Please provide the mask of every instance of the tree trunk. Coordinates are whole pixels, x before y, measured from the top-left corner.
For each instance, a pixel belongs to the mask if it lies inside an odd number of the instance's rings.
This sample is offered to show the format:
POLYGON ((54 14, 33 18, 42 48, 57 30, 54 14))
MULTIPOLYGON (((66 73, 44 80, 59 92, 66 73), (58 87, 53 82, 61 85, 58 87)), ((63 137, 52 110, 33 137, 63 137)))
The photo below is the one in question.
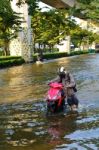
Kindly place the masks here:
POLYGON ((43 61, 43 53, 41 48, 40 47, 40 42, 39 44, 38 55, 38 59, 37 57, 38 61, 43 61))
POLYGON ((33 53, 37 52, 36 51, 35 44, 35 34, 33 32, 33 53))
POLYGON ((5 56, 9 56, 10 55, 9 46, 9 41, 6 41, 5 39, 4 44, 4 52, 5 56))

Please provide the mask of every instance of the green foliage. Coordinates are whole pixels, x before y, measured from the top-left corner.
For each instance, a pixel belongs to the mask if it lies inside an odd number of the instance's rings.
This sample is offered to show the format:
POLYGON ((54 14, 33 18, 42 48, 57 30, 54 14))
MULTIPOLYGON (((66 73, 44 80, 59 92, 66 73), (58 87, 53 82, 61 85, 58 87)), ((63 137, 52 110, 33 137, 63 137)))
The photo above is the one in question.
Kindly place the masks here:
POLYGON ((57 48, 48 49, 50 48, 44 48, 43 52, 45 53, 49 53, 53 52, 51 53, 59 52, 59 49, 57 48))
POLYGON ((6 56, 9 52, 8 53, 9 49, 9 44, 10 40, 17 37, 17 33, 20 29, 20 24, 21 26, 22 21, 19 20, 22 18, 20 18, 18 13, 14 12, 11 7, 10 1, 8 0, 1 0, 0 3, 0 40, 3 41, 5 49, 4 48, 6 56))
MULTIPOLYGON (((77 0, 79 4, 80 5, 76 7, 76 4, 74 7, 67 9, 51 9, 45 12, 43 12, 39 9, 38 4, 38 2, 41 0, 18 0, 16 4, 20 7, 22 4, 27 3, 29 6, 29 15, 33 16, 32 17, 33 38, 33 43, 39 43, 39 47, 41 45, 47 45, 51 50, 56 44, 60 44, 61 41, 64 40, 67 35, 71 35, 72 38, 71 38, 74 44, 75 45, 87 42, 86 39, 87 39, 89 43, 92 43, 95 39, 96 41, 96 35, 92 34, 93 33, 86 31, 88 30, 83 30, 80 28, 78 26, 71 16, 79 16, 86 19, 86 20, 90 20, 94 22, 94 23, 98 23, 99 21, 99 0, 77 0)), ((13 38, 17 37, 17 33, 20 29, 20 25, 21 23, 20 18, 17 13, 12 10, 10 3, 11 0, 0 0, 0 39, 4 41, 2 43, 0 40, 0 45, 1 47, 3 43, 5 47, 5 53, 8 49, 6 48, 9 47, 9 41, 13 38), (12 31, 13 29, 13 33, 12 31)))
POLYGON ((29 6, 29 10, 28 8, 29 15, 34 15, 37 8, 38 8, 38 4, 39 0, 26 0, 26 1, 29 6))
POLYGON ((0 68, 8 67, 13 66, 20 65, 24 63, 25 62, 24 59, 19 56, 18 57, 16 56, 10 56, 6 57, 0 57, 0 68))
POLYGON ((99 35, 96 33, 91 32, 93 31, 88 31, 87 29, 83 29, 79 27, 77 28, 72 32, 71 39, 72 43, 76 46, 74 47, 78 47, 82 45, 80 44, 92 44, 94 42, 98 42, 99 40, 99 35))
POLYGON ((98 16, 99 12, 99 0, 77 0, 79 4, 79 7, 76 7, 75 12, 75 16, 78 12, 82 17, 82 18, 87 19, 91 19, 92 21, 99 22, 99 14, 98 16))
POLYGON ((17 59, 15 60, 19 59, 22 59, 22 57, 20 56, 1 56, 0 59, 0 61, 9 60, 17 59))
MULTIPOLYGON (((71 51, 70 54, 66 53, 67 52, 63 52, 49 53, 43 54, 43 59, 45 59, 49 60, 50 59, 54 59, 59 58, 72 56, 76 55, 85 54, 89 53, 88 49, 87 51, 83 50, 85 51, 71 51)), ((34 54, 33 57, 34 62, 38 61, 37 60, 37 54, 34 54)))
POLYGON ((64 38, 65 40, 66 35, 70 35, 72 30, 74 30, 76 27, 76 23, 69 15, 68 17, 67 11, 63 10, 60 10, 52 9, 45 12, 41 12, 40 10, 37 10, 35 14, 32 18, 33 37, 34 41, 32 42, 37 43, 47 45, 52 48, 55 44, 59 44, 64 38))
MULTIPOLYGON (((50 47, 51 50, 55 44, 60 44, 61 41, 64 40, 67 35, 71 35, 71 39, 73 44, 76 46, 83 44, 90 44, 94 41, 96 40, 93 33, 87 29, 83 29, 77 25, 77 24, 71 16, 72 15, 74 14, 76 10, 79 10, 81 14, 81 12, 88 6, 89 7, 87 2, 85 1, 80 4, 81 9, 77 9, 76 7, 74 7, 68 10, 61 9, 63 10, 53 9, 51 9, 45 12, 42 12, 38 9, 32 19, 33 35, 34 43, 39 43, 39 45, 46 45, 50 47), (82 7, 83 6, 85 7, 82 7)), ((88 27, 90 24, 89 22, 88 27)), ((86 16, 85 13, 84 15, 86 16)), ((90 2, 91 4, 91 1, 90 2)))
POLYGON ((92 0, 77 0, 78 2, 83 4, 88 5, 90 4, 92 0))
POLYGON ((43 55, 44 59, 52 59, 64 57, 68 56, 69 55, 65 52, 57 52, 55 53, 48 53, 43 55))
POLYGON ((27 3, 29 7, 28 10, 29 15, 31 15, 31 16, 35 14, 35 12, 38 7, 38 2, 41 0, 18 0, 17 3, 18 6, 20 7, 22 4, 27 3))
POLYGON ((82 51, 71 51, 69 56, 79 55, 84 54, 90 53, 87 51, 89 50, 84 51, 86 50, 82 51))
POLYGON ((0 51, 0 56, 3 56, 4 55, 3 51, 0 51))
MULTIPOLYGON (((48 59, 46 60, 51 59, 52 59, 64 57, 68 56, 69 55, 65 52, 60 52, 62 53, 58 52, 54 52, 56 53, 47 53, 43 54, 43 59, 48 59)), ((37 54, 34 54, 33 57, 34 62, 37 61, 37 54)))

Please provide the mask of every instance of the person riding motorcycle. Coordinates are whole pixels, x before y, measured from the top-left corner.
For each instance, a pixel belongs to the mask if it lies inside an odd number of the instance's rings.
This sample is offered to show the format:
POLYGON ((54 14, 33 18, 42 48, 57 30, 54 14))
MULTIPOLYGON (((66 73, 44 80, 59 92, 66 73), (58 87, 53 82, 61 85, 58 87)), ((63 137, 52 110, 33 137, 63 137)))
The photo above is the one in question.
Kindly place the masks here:
POLYGON ((71 73, 67 72, 65 68, 64 67, 60 67, 58 70, 58 76, 54 79, 50 81, 53 82, 58 82, 63 84, 64 88, 62 92, 62 94, 64 94, 66 98, 67 102, 71 109, 72 110, 74 110, 78 108, 78 101, 79 103, 77 96, 76 98, 75 92, 77 92, 76 85, 74 78, 71 73))

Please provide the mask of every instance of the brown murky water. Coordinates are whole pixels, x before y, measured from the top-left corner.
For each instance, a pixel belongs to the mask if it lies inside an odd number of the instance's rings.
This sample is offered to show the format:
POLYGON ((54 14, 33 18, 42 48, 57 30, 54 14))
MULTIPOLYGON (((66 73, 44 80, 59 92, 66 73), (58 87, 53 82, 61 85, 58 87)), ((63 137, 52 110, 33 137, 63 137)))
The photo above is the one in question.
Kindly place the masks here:
POLYGON ((68 58, 62 58, 47 62, 41 65, 33 64, 28 64, 21 66, 3 69, 0 70, 0 150, 61 150, 99 150, 99 55, 91 54, 89 55, 85 55, 68 58), (64 115, 63 114, 50 117, 46 117, 46 103, 44 100, 45 92, 46 94, 48 88, 47 83, 51 79, 56 76, 57 67, 61 66, 61 65, 66 67, 71 73, 73 73, 75 78, 77 82, 77 88, 78 90, 77 95, 80 101, 79 109, 77 114, 73 114, 69 113, 64 115))

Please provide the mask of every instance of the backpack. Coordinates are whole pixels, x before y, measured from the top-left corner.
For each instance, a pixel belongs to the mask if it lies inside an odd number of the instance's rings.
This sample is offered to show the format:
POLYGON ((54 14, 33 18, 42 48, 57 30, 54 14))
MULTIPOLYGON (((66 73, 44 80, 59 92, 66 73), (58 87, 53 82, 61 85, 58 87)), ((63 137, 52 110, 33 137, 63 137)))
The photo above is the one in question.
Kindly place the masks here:
POLYGON ((73 88, 74 92, 77 92, 76 83, 75 86, 73 88))

